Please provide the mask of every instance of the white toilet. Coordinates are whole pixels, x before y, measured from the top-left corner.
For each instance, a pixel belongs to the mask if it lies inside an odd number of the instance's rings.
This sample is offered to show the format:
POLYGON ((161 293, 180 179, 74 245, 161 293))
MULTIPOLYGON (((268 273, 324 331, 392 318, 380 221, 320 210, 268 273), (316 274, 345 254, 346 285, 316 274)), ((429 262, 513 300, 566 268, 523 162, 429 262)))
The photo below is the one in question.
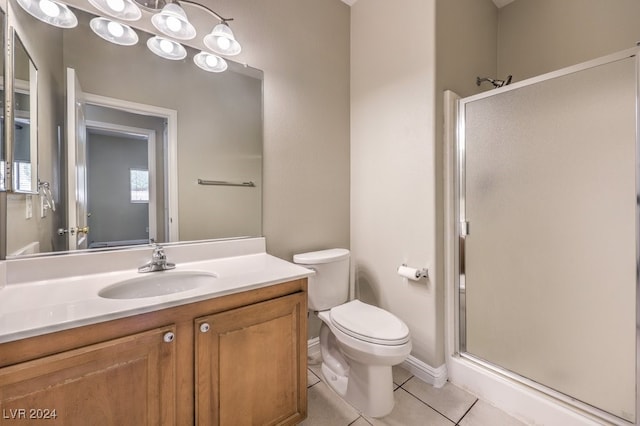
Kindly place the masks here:
POLYGON ((347 302, 349 294, 349 251, 345 249, 330 249, 294 255, 293 262, 316 271, 315 275, 309 278, 308 289, 308 302, 309 310, 314 311, 322 321, 320 332, 320 344, 322 359, 322 371, 325 381, 341 396, 349 403, 366 415, 372 417, 383 417, 391 412, 394 405, 392 372, 391 367, 404 361, 410 353, 412 347, 408 328, 405 323, 391 313, 377 307, 355 300, 347 302))

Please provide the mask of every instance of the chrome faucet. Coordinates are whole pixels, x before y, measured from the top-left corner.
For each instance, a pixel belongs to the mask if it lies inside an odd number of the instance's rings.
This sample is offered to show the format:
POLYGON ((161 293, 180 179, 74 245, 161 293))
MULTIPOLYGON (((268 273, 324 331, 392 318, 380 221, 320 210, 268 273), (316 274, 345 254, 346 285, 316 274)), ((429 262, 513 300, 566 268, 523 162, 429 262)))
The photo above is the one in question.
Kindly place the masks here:
POLYGON ((167 262, 166 254, 163 247, 159 245, 155 245, 152 255, 152 260, 146 264, 138 268, 138 270, 140 273, 161 271, 173 269, 177 266, 173 263, 167 262))

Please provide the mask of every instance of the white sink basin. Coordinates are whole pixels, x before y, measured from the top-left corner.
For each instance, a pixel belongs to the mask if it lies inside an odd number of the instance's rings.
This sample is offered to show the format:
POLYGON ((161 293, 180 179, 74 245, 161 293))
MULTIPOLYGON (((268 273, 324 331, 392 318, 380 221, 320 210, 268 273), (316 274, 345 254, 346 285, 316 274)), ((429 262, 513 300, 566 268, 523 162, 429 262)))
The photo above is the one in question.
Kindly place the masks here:
POLYGON ((159 272, 151 272, 141 276, 116 283, 100 290, 98 294, 101 297, 111 299, 131 299, 152 297, 184 292, 208 285, 212 284, 216 277, 216 275, 212 273, 196 271, 182 271, 178 272, 168 271, 163 271, 159 272))

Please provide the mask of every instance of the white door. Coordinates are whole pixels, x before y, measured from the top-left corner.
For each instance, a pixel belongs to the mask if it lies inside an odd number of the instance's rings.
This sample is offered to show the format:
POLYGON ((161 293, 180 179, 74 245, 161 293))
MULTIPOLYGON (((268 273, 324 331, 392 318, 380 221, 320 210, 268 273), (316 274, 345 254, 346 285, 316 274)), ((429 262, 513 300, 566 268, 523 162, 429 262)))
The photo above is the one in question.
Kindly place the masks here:
POLYGON ((67 68, 67 139, 68 207, 68 250, 83 249, 87 248, 87 235, 89 231, 87 224, 87 185, 86 162, 86 140, 85 105, 84 96, 74 68, 67 68))

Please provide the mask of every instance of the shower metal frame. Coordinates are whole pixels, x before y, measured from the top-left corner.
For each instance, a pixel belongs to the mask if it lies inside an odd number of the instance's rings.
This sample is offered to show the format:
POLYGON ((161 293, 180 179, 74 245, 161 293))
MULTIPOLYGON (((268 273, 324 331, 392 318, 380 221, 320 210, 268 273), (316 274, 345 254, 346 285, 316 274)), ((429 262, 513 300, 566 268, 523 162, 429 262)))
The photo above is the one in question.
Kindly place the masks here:
POLYGON ((640 46, 629 49, 542 75, 468 97, 455 100, 455 106, 454 169, 453 195, 454 225, 453 245, 454 285, 455 355, 501 376, 524 385, 553 398, 563 403, 595 421, 606 421, 620 426, 640 425, 640 46), (636 210, 635 214, 636 248, 636 400, 635 424, 633 423, 532 380, 466 352, 466 299, 465 290, 466 282, 464 258, 465 236, 471 233, 466 215, 466 160, 465 155, 466 149, 464 111, 468 103, 563 76, 632 57, 635 58, 636 92, 635 100, 636 132, 636 210))

